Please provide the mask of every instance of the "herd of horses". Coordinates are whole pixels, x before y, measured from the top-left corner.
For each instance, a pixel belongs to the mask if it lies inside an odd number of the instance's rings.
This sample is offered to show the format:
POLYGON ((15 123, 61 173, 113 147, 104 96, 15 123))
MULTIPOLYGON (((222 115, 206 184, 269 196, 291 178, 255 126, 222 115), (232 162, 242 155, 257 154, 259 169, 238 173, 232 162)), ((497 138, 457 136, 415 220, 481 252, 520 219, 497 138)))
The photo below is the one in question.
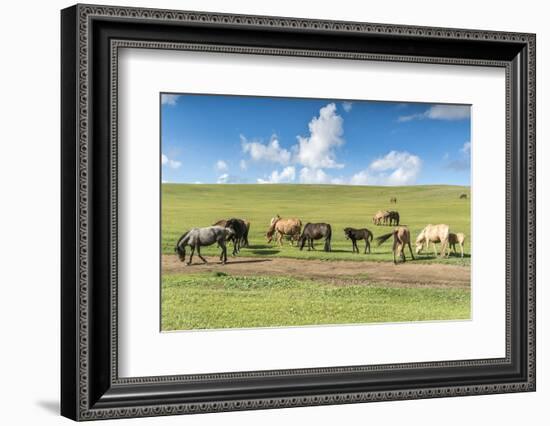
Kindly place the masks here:
MULTIPOLYGON (((195 250, 201 261, 208 263, 201 253, 199 248, 217 243, 221 249, 220 260, 223 265, 227 262, 227 242, 233 242, 233 255, 239 254, 241 248, 249 246, 248 236, 250 229, 250 224, 247 220, 236 218, 232 218, 225 220, 220 220, 210 226, 201 228, 193 228, 182 235, 176 243, 175 250, 180 260, 184 263, 186 256, 186 247, 190 246, 191 252, 187 265, 191 264, 195 250)), ((372 232, 366 228, 357 229, 350 227, 344 228, 344 237, 352 242, 352 252, 359 253, 357 241, 365 241, 364 254, 371 253, 371 243, 374 239, 378 247, 393 236, 393 259, 395 264, 399 260, 406 262, 405 248, 408 247, 411 259, 415 259, 411 245, 411 239, 410 232, 407 226, 399 225, 399 213, 395 211, 379 211, 373 217, 373 224, 395 226, 392 231, 380 236, 375 239, 372 232)), ((324 239, 324 252, 331 252, 332 228, 329 223, 307 223, 304 227, 301 220, 297 218, 282 218, 278 214, 271 219, 266 235, 267 243, 272 242, 274 238, 279 245, 283 246, 283 239, 289 240, 291 245, 295 244, 301 251, 307 243, 307 250, 315 250, 315 241, 324 239)), ((456 255, 456 247, 458 243, 463 258, 465 237, 464 233, 451 233, 449 225, 443 224, 433 225, 429 224, 418 234, 415 243, 415 254, 420 254, 425 246, 428 251, 431 243, 436 257, 438 256, 436 244, 441 244, 439 257, 449 257, 451 248, 456 255)))
POLYGON ((400 214, 396 211, 382 211, 380 210, 373 216, 372 221, 374 225, 380 225, 399 226, 400 218, 400 214))

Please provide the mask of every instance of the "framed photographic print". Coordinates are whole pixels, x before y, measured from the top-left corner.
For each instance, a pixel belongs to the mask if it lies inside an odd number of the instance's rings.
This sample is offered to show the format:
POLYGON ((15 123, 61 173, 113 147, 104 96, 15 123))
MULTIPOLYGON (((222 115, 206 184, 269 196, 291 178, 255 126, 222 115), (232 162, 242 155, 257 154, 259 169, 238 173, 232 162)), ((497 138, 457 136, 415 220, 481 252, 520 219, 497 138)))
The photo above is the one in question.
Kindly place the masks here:
POLYGON ((535 35, 516 33, 83 5, 62 10, 62 360, 62 414, 75 420, 133 417, 529 391, 535 391, 535 35))

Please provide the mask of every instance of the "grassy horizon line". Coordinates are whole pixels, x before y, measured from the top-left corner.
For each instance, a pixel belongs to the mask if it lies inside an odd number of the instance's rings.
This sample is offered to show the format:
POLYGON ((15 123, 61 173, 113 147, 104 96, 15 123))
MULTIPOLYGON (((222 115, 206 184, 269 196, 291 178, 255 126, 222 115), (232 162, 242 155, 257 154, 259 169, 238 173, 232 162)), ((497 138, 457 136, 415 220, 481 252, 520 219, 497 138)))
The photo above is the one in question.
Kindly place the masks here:
POLYGON ((332 184, 310 183, 205 183, 183 182, 162 182, 162 185, 192 185, 194 186, 199 185, 222 186, 250 186, 254 185, 263 186, 312 186, 335 187, 352 187, 385 188, 389 189, 393 188, 423 187, 454 187, 471 188, 471 185, 441 184, 423 184, 401 185, 363 185, 341 184, 332 184))

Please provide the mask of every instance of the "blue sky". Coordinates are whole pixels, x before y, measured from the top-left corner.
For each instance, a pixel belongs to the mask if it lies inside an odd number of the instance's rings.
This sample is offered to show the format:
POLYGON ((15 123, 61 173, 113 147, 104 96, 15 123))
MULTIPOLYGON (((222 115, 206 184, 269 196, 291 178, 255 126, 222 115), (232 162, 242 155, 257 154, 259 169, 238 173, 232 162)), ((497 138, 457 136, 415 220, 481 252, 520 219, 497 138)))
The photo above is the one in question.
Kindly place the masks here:
POLYGON ((458 105, 286 98, 212 95, 161 94, 161 157, 163 182, 182 183, 302 183, 376 185, 447 184, 458 185, 470 185, 470 106, 458 105))

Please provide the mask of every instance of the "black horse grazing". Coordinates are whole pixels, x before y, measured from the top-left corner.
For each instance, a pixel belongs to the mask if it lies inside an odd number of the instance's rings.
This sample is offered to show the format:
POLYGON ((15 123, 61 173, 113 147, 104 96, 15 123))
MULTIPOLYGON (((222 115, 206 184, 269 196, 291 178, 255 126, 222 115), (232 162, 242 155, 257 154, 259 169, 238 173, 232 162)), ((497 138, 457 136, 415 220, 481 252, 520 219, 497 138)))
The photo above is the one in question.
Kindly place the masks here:
MULTIPOLYGON (((248 234, 249 234, 250 226, 250 222, 245 219, 237 219, 240 220, 244 223, 246 227, 246 231, 243 236, 241 243, 242 241, 241 247, 249 247, 248 234)), ((214 226, 218 226, 227 227, 228 220, 222 219, 211 225, 214 226)))
POLYGON ((399 226, 400 218, 400 216, 398 212, 396 211, 390 211, 389 214, 388 219, 389 217, 389 226, 399 226))
POLYGON ((307 223, 304 228, 302 233, 298 241, 299 246, 300 250, 302 250, 307 240, 308 244, 308 251, 311 249, 315 249, 313 243, 314 240, 325 238, 324 251, 329 252, 331 251, 331 238, 332 234, 331 225, 326 223, 307 223))
POLYGON ((242 245, 244 245, 247 240, 248 228, 245 222, 241 219, 236 218, 232 218, 227 221, 225 227, 232 230, 234 234, 228 238, 228 241, 233 241, 234 248, 232 254, 235 255, 239 252, 242 245))
POLYGON ((364 253, 366 254, 368 248, 368 253, 371 254, 370 243, 373 239, 373 233, 366 228, 358 229, 347 227, 344 231, 346 238, 352 240, 352 252, 360 253, 357 244, 357 240, 365 240, 365 248, 364 253))

